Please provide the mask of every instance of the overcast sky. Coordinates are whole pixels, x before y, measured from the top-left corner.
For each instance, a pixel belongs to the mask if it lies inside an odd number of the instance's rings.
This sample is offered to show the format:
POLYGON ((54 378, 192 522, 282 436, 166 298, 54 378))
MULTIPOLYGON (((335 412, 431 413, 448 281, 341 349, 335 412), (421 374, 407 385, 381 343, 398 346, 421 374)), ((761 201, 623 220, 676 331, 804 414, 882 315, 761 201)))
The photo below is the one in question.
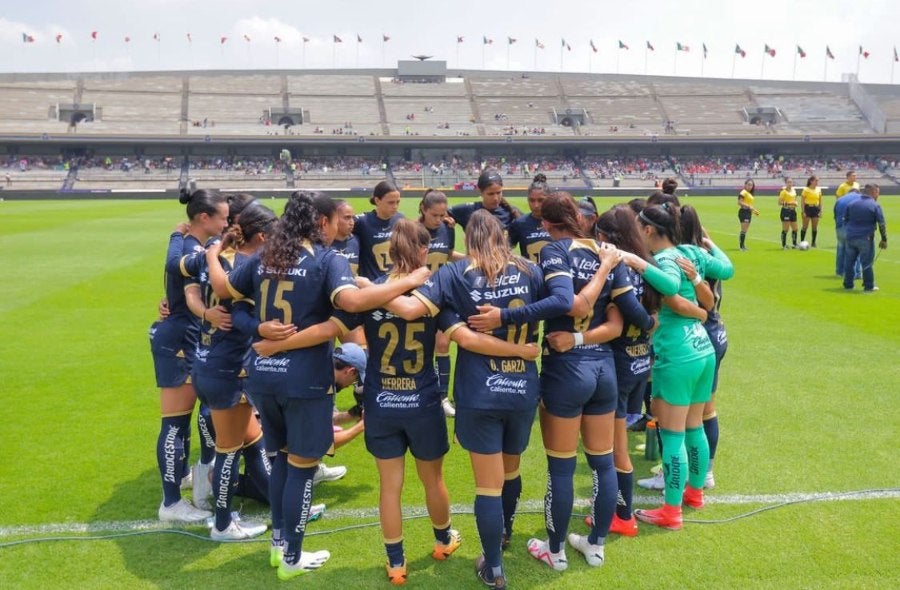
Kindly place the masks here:
MULTIPOLYGON (((900 0, 749 0, 559 0, 552 2, 523 1, 329 0, 310 2, 295 0, 89 0, 49 1, 0 0, 0 72, 206 69, 395 67, 397 59, 408 59, 411 54, 427 54, 447 61, 450 68, 567 71, 643 74, 647 74, 700 76, 719 77, 735 77, 792 79, 795 59, 797 80, 822 80, 827 66, 827 80, 838 81, 843 73, 856 73, 860 44, 871 56, 860 60, 859 75, 863 82, 890 83, 895 45, 900 45, 900 0), (735 44, 746 50, 746 58, 735 57, 735 44), (764 54, 765 43, 775 49, 775 57, 764 54), (676 52, 676 42, 690 47, 688 52, 676 52), (808 54, 803 59, 796 55, 798 45, 808 54), (572 50, 560 53, 563 38, 572 50), (826 43, 836 59, 826 60, 826 43), (23 34, 33 37, 35 42, 23 43, 23 34), (702 43, 710 50, 704 63, 702 43), (492 45, 483 45, 483 36, 493 39, 492 45), (629 49, 617 49, 620 39, 629 49), (536 39, 546 46, 537 50, 536 39), (332 42, 336 34, 344 43, 332 42), (656 51, 645 49, 648 41, 656 51)), ((899 66, 894 79, 900 84, 899 66)))

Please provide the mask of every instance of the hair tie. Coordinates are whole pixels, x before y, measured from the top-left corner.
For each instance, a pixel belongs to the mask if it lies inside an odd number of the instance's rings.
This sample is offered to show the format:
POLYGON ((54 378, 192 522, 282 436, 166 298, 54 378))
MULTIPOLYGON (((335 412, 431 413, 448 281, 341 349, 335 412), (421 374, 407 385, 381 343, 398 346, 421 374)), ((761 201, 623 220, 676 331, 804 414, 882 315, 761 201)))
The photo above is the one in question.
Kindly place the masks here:
POLYGON ((639 219, 647 224, 652 226, 660 230, 664 231, 667 229, 659 223, 657 223, 646 216, 642 210, 638 215, 639 219))

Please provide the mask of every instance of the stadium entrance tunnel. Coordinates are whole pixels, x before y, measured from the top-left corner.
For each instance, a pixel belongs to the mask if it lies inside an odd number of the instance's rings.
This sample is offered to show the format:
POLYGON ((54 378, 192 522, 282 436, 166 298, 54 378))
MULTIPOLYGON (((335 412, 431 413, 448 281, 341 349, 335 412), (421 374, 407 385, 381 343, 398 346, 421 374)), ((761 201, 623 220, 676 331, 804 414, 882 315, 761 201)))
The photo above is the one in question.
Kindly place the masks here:
POLYGON ((93 104, 72 104, 68 105, 60 104, 58 107, 58 120, 67 123, 72 127, 84 122, 90 122, 100 117, 100 114, 93 104))
POLYGON ((293 126, 295 123, 293 118, 289 116, 282 116, 278 121, 278 126, 293 126))

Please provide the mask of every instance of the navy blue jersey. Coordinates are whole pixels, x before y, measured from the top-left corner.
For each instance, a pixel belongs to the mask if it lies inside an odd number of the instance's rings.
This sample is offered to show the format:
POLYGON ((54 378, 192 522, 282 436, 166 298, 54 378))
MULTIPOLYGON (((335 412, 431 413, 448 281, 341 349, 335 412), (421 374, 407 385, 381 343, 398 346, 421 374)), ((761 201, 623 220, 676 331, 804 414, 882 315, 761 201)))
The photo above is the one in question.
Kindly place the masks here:
POLYGON ((335 240, 330 244, 331 249, 348 260, 351 269, 354 274, 358 273, 360 253, 360 246, 359 241, 356 236, 351 235, 345 240, 335 240))
MULTIPOLYGON (((502 274, 489 284, 482 272, 471 265, 469 258, 445 265, 413 294, 425 304, 432 316, 438 315, 438 310, 452 310, 452 314, 441 313, 438 317, 438 327, 450 334, 461 326, 468 317, 478 313, 475 306, 489 304, 499 307, 517 307, 533 303, 544 296, 544 286, 540 271, 533 263, 527 263, 527 270, 521 270, 511 262, 502 274)), ((534 408, 538 398, 538 379, 536 363, 514 358, 483 356, 459 347, 455 371, 455 399, 458 407, 478 409, 521 410, 534 408)), ((491 333, 494 337, 521 344, 537 342, 538 322, 502 325, 491 333)))
MULTIPOLYGON (((347 260, 323 245, 306 243, 302 247, 298 259, 282 279, 275 278, 263 268, 258 253, 230 273, 227 286, 235 300, 248 298, 254 300, 260 322, 277 319, 286 324, 295 324, 299 331, 327 320, 332 315, 334 298, 341 290, 355 288, 355 280, 347 260)), ((333 392, 332 343, 328 342, 312 347, 287 351, 267 358, 259 357, 252 352, 249 370, 248 390, 252 394, 272 394, 289 397, 316 397, 333 392)))
MULTIPOLYGON (((200 335, 196 350, 196 357, 192 369, 193 373, 210 376, 217 376, 224 372, 233 372, 234 376, 240 374, 251 343, 251 335, 243 332, 235 325, 231 330, 223 331, 217 329, 208 321, 201 321, 200 335)), ((215 293, 209 281, 209 272, 205 255, 187 257, 183 262, 183 268, 199 281, 203 301, 208 309, 221 305, 230 314, 234 314, 232 298, 221 300, 215 293)), ((220 253, 219 260, 226 273, 230 273, 234 268, 247 262, 249 257, 230 249, 220 253)))
POLYGON ((378 278, 385 275, 392 268, 393 264, 389 254, 389 244, 393 227, 397 220, 404 217, 399 212, 387 220, 380 219, 374 210, 364 214, 357 215, 353 231, 359 242, 359 263, 358 274, 373 281, 378 278))
POLYGON ((535 218, 532 214, 528 214, 513 221, 508 230, 509 241, 512 246, 518 245, 522 256, 536 263, 539 263, 540 253, 541 249, 552 240, 548 233, 543 227, 542 220, 535 218))
POLYGON ((196 284, 197 282, 184 267, 184 262, 194 255, 203 257, 205 251, 203 246, 196 237, 189 234, 183 235, 178 232, 173 232, 170 237, 164 276, 164 287, 170 313, 167 320, 180 320, 189 319, 196 324, 196 319, 187 306, 184 291, 189 284, 196 284))
MULTIPOLYGON (((467 224, 471 216, 477 211, 485 208, 481 201, 463 204, 455 205, 448 210, 449 215, 465 230, 467 224)), ((508 229, 513 220, 513 215, 503 207, 499 206, 494 209, 488 211, 498 219, 505 230, 509 230, 508 229)))
MULTIPOLYGON (((412 411, 439 405, 441 400, 434 363, 434 349, 438 318, 428 315, 418 320, 409 322, 380 307, 359 315, 337 314, 348 330, 363 324, 368 348, 368 358, 364 388, 364 404, 366 415, 381 416, 407 415, 412 411)), ((375 282, 380 284, 391 280, 389 276, 379 279, 375 282)))
MULTIPOLYGON (((621 376, 632 376, 647 373, 650 369, 650 334, 648 330, 632 323, 626 322, 621 336, 610 342, 613 349, 617 374, 621 376)), ((626 273, 636 297, 640 300, 646 287, 642 276, 629 267, 625 267, 626 273)))
POLYGON ((455 231, 444 223, 440 223, 442 224, 435 230, 428 229, 431 238, 429 246, 426 264, 432 273, 437 271, 440 267, 450 261, 450 256, 454 250, 455 244, 455 231))
MULTIPOLYGON (((565 238, 546 245, 540 252, 541 268, 548 283, 555 280, 570 280, 576 295, 590 281, 600 266, 598 241, 591 239, 579 239, 565 238)), ((568 315, 561 315, 545 320, 545 332, 563 331, 568 332, 585 332, 606 322, 606 309, 615 294, 624 293, 632 288, 625 266, 620 264, 612 269, 591 312, 586 317, 574 318, 568 315)), ((572 352, 611 352, 611 347, 608 342, 600 344, 586 344, 576 347, 572 352)), ((551 355, 556 354, 547 346, 551 355)))

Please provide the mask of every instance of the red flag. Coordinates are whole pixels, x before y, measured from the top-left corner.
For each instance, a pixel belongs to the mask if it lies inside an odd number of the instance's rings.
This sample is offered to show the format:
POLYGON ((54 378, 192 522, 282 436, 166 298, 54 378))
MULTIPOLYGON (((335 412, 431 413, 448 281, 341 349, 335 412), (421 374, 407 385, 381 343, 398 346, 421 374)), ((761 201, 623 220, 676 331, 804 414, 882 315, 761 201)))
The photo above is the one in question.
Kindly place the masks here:
POLYGON ((618 48, 620 49, 624 49, 629 50, 629 46, 620 40, 618 42, 618 48))
POLYGON ((462 36, 457 36, 457 43, 463 43, 464 41, 464 37, 462 36))
POLYGON ((187 33, 186 36, 188 43, 192 43, 192 37, 191 33, 187 33))
POLYGON ((798 44, 797 48, 797 52, 798 54, 801 58, 805 58, 807 54, 806 53, 798 44))
POLYGON ((646 43, 646 48, 651 51, 655 51, 655 49, 653 45, 648 41, 646 43))
POLYGON ((92 31, 91 36, 92 40, 97 40, 98 36, 98 31, 92 31))
POLYGON ((483 44, 485 45, 489 45, 493 44, 494 40, 486 37, 487 36, 483 36, 483 44))
POLYGON ((125 43, 129 43, 131 40, 130 36, 126 36, 125 35, 124 40, 125 43))
POLYGON ((228 38, 227 36, 224 36, 220 37, 220 44, 225 44, 228 38))
POLYGON ((826 46, 826 56, 829 60, 830 59, 834 60, 835 58, 834 54, 833 54, 828 46, 826 46))
POLYGON ((866 51, 860 44, 859 49, 859 55, 861 55, 866 59, 870 56, 870 52, 866 51))
POLYGON ((341 43, 343 42, 341 38, 336 35, 333 35, 333 43, 341 43))
POLYGON ((251 38, 246 34, 244 34, 243 37, 245 41, 249 43, 251 40, 251 38))
POLYGON ((735 48, 734 53, 739 55, 743 58, 747 57, 746 56, 746 51, 741 48, 739 44, 736 44, 735 48))
POLYGON ((360 35, 358 33, 357 36, 357 41, 358 43, 362 43, 363 41, 360 35))
POLYGON ((154 40, 159 41, 160 41, 160 37, 159 33, 154 33, 153 38, 154 40))
POLYGON ((544 49, 545 47, 546 46, 542 43, 536 38, 535 41, 535 46, 539 49, 544 49))
POLYGON ((31 35, 25 34, 27 33, 22 33, 22 37, 23 43, 33 43, 35 42, 35 38, 31 35))
POLYGON ((281 43, 282 39, 278 36, 274 36, 274 41, 277 43, 281 43))
POLYGON ((55 39, 57 43, 61 43, 63 36, 62 34, 56 34, 55 39))
POLYGON ((383 34, 383 42, 387 42, 389 41, 391 37, 389 35, 383 34))
POLYGON ((768 54, 769 56, 774 57, 776 54, 776 50, 768 45, 769 44, 765 44, 764 48, 764 52, 768 54))
POLYGON ((676 45, 676 50, 682 52, 688 52, 690 51, 690 47, 688 45, 677 42, 676 45))

